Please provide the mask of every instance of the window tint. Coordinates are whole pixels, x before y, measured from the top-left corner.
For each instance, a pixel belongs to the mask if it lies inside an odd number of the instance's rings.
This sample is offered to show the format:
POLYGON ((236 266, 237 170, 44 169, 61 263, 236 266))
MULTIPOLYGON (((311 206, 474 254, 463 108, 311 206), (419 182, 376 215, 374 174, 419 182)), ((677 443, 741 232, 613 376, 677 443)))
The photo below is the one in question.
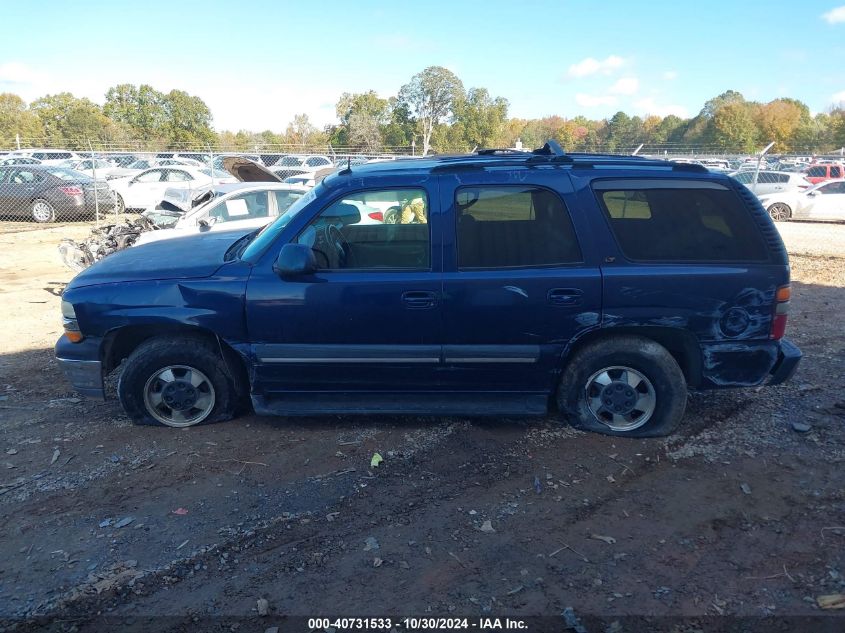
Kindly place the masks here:
POLYGON ((758 182, 762 184, 772 184, 777 182, 776 175, 770 172, 760 172, 758 175, 758 182))
POLYGON ((27 184, 39 182, 43 180, 43 175, 27 169, 16 169, 11 172, 10 181, 13 184, 27 184))
POLYGON ((170 182, 190 181, 193 178, 188 173, 181 170, 166 170, 166 180, 170 182))
POLYGON ((739 197, 731 190, 702 188, 644 189, 598 191, 613 232, 624 254, 632 260, 655 261, 758 261, 767 259, 765 247, 753 220, 739 197))
POLYGON ((272 192, 275 197, 277 208, 277 215, 283 215, 292 204, 303 196, 303 192, 287 191, 276 191, 272 192))
POLYGON ((748 172, 743 172, 735 174, 734 178, 742 184, 748 184, 752 181, 753 174, 748 172))
POLYGON ((162 170, 151 170, 136 177, 135 181, 148 183, 149 182, 157 182, 161 180, 163 175, 162 170))
POLYGON ((845 193, 845 182, 835 182, 819 187, 818 192, 822 194, 841 194, 845 193))
POLYGON ((294 241, 312 247, 319 268, 325 270, 364 269, 430 269, 430 226, 427 221, 429 204, 425 191, 417 189, 361 191, 335 202, 321 212, 294 241), (399 211, 396 223, 383 223, 383 217, 391 210, 399 211))
POLYGON ((842 168, 838 166, 831 166, 831 178, 841 178, 842 176, 842 168))
POLYGON ((788 174, 777 174, 777 182, 780 183, 786 183, 789 181, 790 177, 788 174))
POLYGON ((253 218, 268 217, 269 215, 267 191, 257 191, 238 195, 227 199, 214 207, 207 216, 217 218, 217 222, 225 222, 231 220, 241 220, 253 218))
POLYGON ((550 266, 581 261, 581 254, 569 216, 559 196, 545 189, 526 187, 491 186, 459 188, 456 195, 458 268, 462 269, 483 268, 504 268, 534 266, 550 266))
POLYGON ((807 175, 811 177, 826 177, 827 171, 823 165, 818 167, 812 167, 807 171, 807 175))

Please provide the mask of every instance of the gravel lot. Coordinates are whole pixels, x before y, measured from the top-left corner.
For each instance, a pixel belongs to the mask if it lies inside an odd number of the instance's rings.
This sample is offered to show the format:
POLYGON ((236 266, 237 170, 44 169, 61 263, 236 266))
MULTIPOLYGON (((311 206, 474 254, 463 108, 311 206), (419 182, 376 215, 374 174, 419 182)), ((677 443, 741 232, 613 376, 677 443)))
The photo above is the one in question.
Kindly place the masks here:
POLYGON ((763 616, 845 614, 818 609, 818 596, 845 593, 845 370, 845 225, 781 224, 792 257, 794 296, 788 334, 806 354, 794 381, 783 386, 692 395, 681 432, 665 440, 626 441, 576 432, 559 419, 505 420, 329 417, 291 420, 248 416, 226 424, 177 431, 131 425, 114 401, 99 403, 76 399, 56 367, 51 348, 59 333, 59 293, 72 274, 61 268, 55 247, 60 237, 87 232, 78 226, 0 233, 0 275, 6 335, 0 343, 0 598, 0 618, 58 614, 76 630, 97 630, 96 613, 131 618, 153 615, 180 616, 155 623, 158 630, 190 630, 195 618, 203 618, 203 630, 237 631, 233 618, 255 618, 255 630, 265 630, 279 614, 371 616, 381 614, 516 616, 560 614, 565 608, 606 619, 599 632, 623 616, 763 616), (266 599, 269 616, 259 617, 257 600, 266 599), (377 469, 369 466, 375 451, 386 459, 377 469), (792 423, 807 423, 809 432, 795 432, 792 423))

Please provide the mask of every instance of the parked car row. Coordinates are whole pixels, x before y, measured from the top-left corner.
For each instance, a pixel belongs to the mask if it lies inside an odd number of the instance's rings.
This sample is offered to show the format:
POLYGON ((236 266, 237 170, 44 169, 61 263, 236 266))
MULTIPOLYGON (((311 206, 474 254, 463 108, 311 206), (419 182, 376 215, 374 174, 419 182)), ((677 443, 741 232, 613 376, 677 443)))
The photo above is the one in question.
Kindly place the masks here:
POLYGON ((30 219, 38 223, 51 222, 61 219, 77 219, 93 217, 98 209, 100 213, 112 211, 115 205, 115 199, 107 183, 101 180, 95 180, 80 172, 62 167, 43 165, 20 165, 0 166, 0 213, 4 219, 30 219))

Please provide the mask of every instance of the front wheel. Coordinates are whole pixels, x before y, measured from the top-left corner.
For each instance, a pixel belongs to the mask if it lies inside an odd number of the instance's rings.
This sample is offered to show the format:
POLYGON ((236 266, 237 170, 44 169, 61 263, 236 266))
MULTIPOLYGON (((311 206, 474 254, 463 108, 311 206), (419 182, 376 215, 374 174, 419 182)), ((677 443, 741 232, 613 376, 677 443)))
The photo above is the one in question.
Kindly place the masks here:
POLYGON ((118 383, 118 396, 125 411, 136 424, 159 425, 181 428, 231 419, 234 415, 238 400, 236 382, 228 372, 226 362, 214 348, 201 339, 189 337, 160 337, 143 342, 129 357, 118 383))
POLYGON ((31 206, 32 217, 35 222, 42 223, 54 222, 56 219, 56 212, 53 206, 47 201, 43 199, 36 199, 31 206))
POLYGON ((669 435, 679 424, 685 411, 687 395, 686 381, 678 364, 666 349, 652 340, 636 336, 618 336, 590 344, 576 353, 569 362, 562 376, 557 395, 558 407, 570 416, 574 427, 615 436, 638 437, 653 437, 669 435))
POLYGON ((783 203, 773 203, 767 210, 771 218, 776 222, 789 220, 791 217, 791 210, 789 206, 783 203))

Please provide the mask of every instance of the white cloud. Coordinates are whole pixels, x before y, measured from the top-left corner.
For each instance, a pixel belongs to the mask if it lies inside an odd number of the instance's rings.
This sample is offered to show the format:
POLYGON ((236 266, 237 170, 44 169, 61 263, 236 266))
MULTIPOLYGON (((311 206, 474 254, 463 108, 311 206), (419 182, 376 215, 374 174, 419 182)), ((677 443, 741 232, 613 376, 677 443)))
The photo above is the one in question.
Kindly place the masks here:
POLYGON ((843 90, 832 95, 831 97, 831 101, 836 104, 845 102, 845 90, 843 90))
POLYGON ((597 60, 591 57, 586 58, 569 67, 567 74, 570 78, 580 78, 598 74, 608 75, 623 67, 627 63, 624 58, 615 55, 611 55, 603 60, 597 60))
POLYGON ((635 77, 624 77, 617 80, 609 89, 610 94, 628 95, 634 95, 639 89, 639 80, 635 77))
POLYGON ((655 115, 663 117, 673 115, 683 118, 689 118, 689 111, 684 107, 680 105, 669 104, 663 105, 657 103, 653 97, 646 97, 634 102, 634 106, 640 114, 649 115, 655 115))
POLYGON ((662 76, 664 80, 669 81, 675 80, 678 76, 678 72, 674 70, 668 70, 670 71, 665 71, 662 76))
POLYGON ((43 83, 46 79, 46 74, 38 72, 24 64, 19 62, 7 62, 0 64, 0 84, 19 85, 25 85, 37 83, 43 83))
POLYGON ((841 23, 845 23, 845 5, 834 8, 826 13, 822 14, 822 18, 831 25, 841 23))
POLYGON ((617 97, 610 95, 592 95, 580 93, 575 95, 575 100, 577 104, 583 107, 612 106, 617 104, 617 97))

